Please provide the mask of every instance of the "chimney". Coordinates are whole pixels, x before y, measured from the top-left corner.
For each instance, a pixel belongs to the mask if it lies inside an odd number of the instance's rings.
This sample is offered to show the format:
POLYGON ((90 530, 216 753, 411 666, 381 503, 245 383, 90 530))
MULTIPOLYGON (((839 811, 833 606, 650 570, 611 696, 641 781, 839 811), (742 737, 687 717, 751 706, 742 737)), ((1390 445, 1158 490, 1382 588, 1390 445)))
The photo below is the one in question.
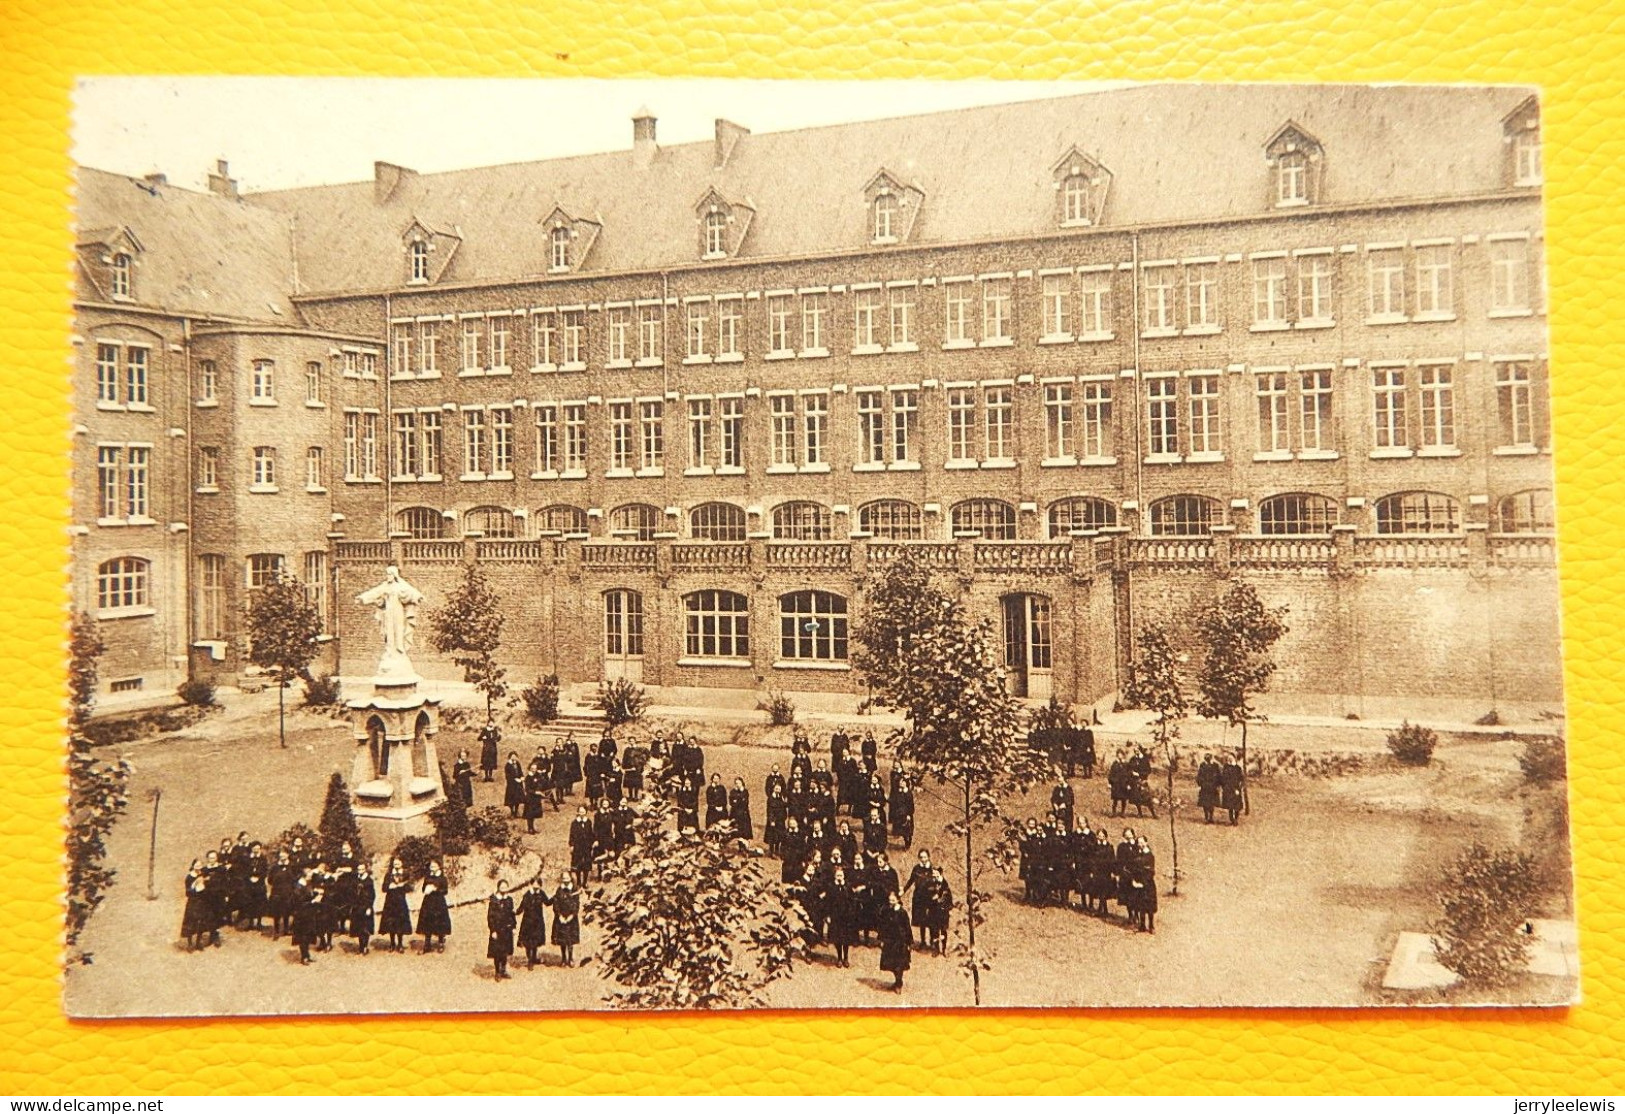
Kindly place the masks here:
POLYGON ((233 179, 229 177, 227 160, 221 159, 217 161, 215 171, 208 175, 208 188, 211 193, 234 199, 238 198, 238 183, 233 179))
POLYGON ((374 195, 376 204, 383 204, 391 198, 399 187, 417 176, 417 172, 408 168, 382 161, 375 161, 375 186, 374 195))
POLYGON ((750 134, 749 129, 730 121, 719 118, 715 120, 715 153, 714 166, 718 169, 725 167, 734 148, 743 137, 750 134))
POLYGON ((635 164, 645 168, 652 160, 657 150, 656 135, 656 119, 646 106, 640 109, 633 117, 633 151, 635 164))

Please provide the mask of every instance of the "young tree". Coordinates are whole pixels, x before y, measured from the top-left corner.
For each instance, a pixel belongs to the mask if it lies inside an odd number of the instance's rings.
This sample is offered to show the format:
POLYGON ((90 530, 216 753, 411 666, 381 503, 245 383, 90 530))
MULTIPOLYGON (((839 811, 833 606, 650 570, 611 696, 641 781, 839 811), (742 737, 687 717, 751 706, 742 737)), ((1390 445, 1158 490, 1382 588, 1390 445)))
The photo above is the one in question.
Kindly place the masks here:
MULTIPOLYGON (((1251 706, 1251 697, 1265 689, 1277 665, 1269 655, 1276 642, 1290 630, 1284 622, 1288 608, 1266 608, 1252 585, 1242 582, 1234 585, 1199 614, 1196 626, 1207 652, 1197 680, 1200 695, 1196 711, 1204 718, 1225 720, 1229 725, 1241 727, 1241 766, 1244 772, 1247 766, 1247 723, 1266 719, 1251 706)), ((1243 806, 1250 815, 1250 799, 1243 779, 1243 806)))
POLYGON ((988 622, 971 623, 959 603, 933 585, 928 568, 907 552, 876 579, 868 591, 866 611, 852 637, 857 647, 852 662, 879 701, 904 713, 909 726, 897 745, 897 759, 956 789, 957 814, 947 830, 962 843, 966 944, 961 963, 971 977, 974 1003, 980 1004, 980 977, 987 959, 978 948, 976 929, 984 920, 982 906, 992 895, 978 890, 974 851, 976 832, 1001 820, 1001 799, 1025 790, 1047 773, 1042 760, 1020 739, 1020 706, 1007 692, 999 645, 988 622))
POLYGON ((670 821, 672 806, 665 798, 650 797, 636 805, 636 840, 620 857, 611 876, 593 888, 584 906, 584 919, 599 926, 601 976, 619 987, 604 997, 609 1004, 629 1009, 712 1009, 765 1005, 762 992, 771 982, 790 973, 795 959, 803 955, 805 922, 797 902, 724 827, 701 833, 676 831, 670 821))
POLYGON ((331 861, 337 856, 342 844, 348 842, 357 860, 363 859, 365 855, 360 829, 353 811, 350 792, 341 773, 335 771, 330 778, 321 818, 318 827, 320 853, 331 861))
POLYGON ((496 663, 495 656, 500 646, 505 616, 499 599, 479 565, 471 563, 466 566, 462 583, 430 617, 431 643, 436 652, 449 655, 463 671, 463 679, 486 698, 488 722, 494 718, 494 702, 507 698, 506 669, 496 663))
POLYGON ((247 634, 250 644, 249 660, 264 669, 278 689, 279 740, 282 747, 286 747, 285 714, 285 690, 294 679, 312 680, 309 667, 317 655, 322 626, 320 613, 299 582, 280 573, 274 581, 252 592, 247 611, 247 634))
POLYGON ((123 758, 108 763, 97 759, 83 727, 93 711, 98 681, 98 659, 105 649, 93 619, 86 613, 74 618, 70 635, 69 829, 67 840, 68 869, 66 911, 66 943, 74 948, 84 927, 114 881, 115 872, 104 866, 106 837, 127 805, 127 783, 132 769, 123 758))
POLYGON ((1136 640, 1138 653, 1131 666, 1124 694, 1127 704, 1154 712, 1153 730, 1156 743, 1163 752, 1166 774, 1166 800, 1172 851, 1172 894, 1177 895, 1180 876, 1176 818, 1178 804, 1174 788, 1174 778, 1177 761, 1171 744, 1179 733, 1178 721, 1187 715, 1187 703, 1178 673, 1180 662, 1169 641, 1166 630, 1159 624, 1151 624, 1142 628, 1136 640))
POLYGON ((1440 897, 1441 914, 1434 925, 1435 951, 1440 963, 1469 983, 1495 985, 1509 981, 1525 967, 1529 938, 1520 930, 1539 905, 1539 889, 1533 860, 1518 852, 1474 843, 1452 863, 1442 879, 1440 897))

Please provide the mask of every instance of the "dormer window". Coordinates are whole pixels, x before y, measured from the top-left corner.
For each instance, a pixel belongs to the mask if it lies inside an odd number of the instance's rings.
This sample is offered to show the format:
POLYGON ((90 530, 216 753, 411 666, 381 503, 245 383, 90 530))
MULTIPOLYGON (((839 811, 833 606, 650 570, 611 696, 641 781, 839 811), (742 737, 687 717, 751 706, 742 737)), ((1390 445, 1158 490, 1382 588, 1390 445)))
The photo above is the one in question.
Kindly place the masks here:
POLYGON ((127 300, 131 298, 131 283, 132 257, 127 253, 121 252, 112 255, 110 265, 110 279, 109 283, 111 296, 118 300, 127 300))
POLYGON ((568 227, 559 226, 552 229, 550 240, 550 270, 557 272, 568 271, 570 267, 570 250, 571 232, 568 227))
POLYGON ((726 239, 727 215, 719 210, 707 213, 705 220, 705 236, 704 253, 707 258, 719 258, 726 255, 726 239))
POLYGON ((1057 196, 1056 218, 1061 227, 1086 227, 1100 224, 1112 175, 1104 166, 1074 146, 1051 169, 1057 196))
POLYGON ((461 235, 455 231, 443 231, 432 228, 419 218, 414 218, 401 234, 401 248, 405 263, 405 282, 409 285, 425 285, 439 282, 444 278, 461 243, 461 235))
POLYGON ((727 259, 737 255, 745 239, 754 215, 754 208, 749 199, 731 199, 714 187, 706 190, 694 205, 698 250, 702 259, 709 261, 727 259))
POLYGON ((888 188, 877 195, 874 204, 874 242, 879 243, 895 243, 898 238, 897 234, 899 210, 899 199, 888 188))
POLYGON ((429 279, 429 244, 422 240, 416 240, 411 243, 409 250, 409 260, 410 264, 409 281, 416 284, 428 283, 429 279))
POLYGON ((1504 135, 1509 149, 1509 178, 1514 187, 1538 187, 1543 180, 1540 133, 1539 104, 1531 95, 1503 120, 1504 135))
POLYGON ((1312 205, 1320 201, 1320 186, 1323 178, 1324 152, 1320 142, 1294 122, 1288 121, 1265 144, 1266 162, 1270 169, 1269 204, 1274 208, 1288 208, 1312 205))
POLYGON ((913 223, 919 213, 924 197, 923 191, 916 185, 910 184, 887 170, 882 169, 872 177, 864 187, 864 195, 871 245, 886 245, 903 243, 909 240, 913 223))

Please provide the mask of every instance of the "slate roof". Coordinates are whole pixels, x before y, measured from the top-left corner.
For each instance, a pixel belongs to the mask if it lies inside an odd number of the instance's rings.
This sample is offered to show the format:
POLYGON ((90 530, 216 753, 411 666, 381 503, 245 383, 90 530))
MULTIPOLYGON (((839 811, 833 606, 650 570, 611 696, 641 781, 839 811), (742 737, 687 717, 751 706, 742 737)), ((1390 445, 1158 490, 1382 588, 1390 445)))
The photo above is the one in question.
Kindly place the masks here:
MULTIPOLYGON (((288 216, 238 200, 83 167, 76 175, 76 225, 82 231, 75 241, 84 246, 126 227, 140 243, 133 293, 137 303, 190 314, 298 322, 298 316, 288 297, 294 290, 294 261, 288 216)), ((88 283, 81 283, 85 296, 96 296, 88 283)))

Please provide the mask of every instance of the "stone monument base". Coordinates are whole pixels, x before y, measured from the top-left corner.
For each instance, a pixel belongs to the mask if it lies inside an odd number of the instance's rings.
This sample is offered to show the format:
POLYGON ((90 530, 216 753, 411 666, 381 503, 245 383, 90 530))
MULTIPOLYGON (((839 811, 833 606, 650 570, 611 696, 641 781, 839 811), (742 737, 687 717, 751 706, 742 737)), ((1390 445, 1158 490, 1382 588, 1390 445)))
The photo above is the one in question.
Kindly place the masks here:
POLYGON ((352 809, 365 842, 372 850, 387 853, 406 836, 433 836, 434 828, 428 814, 446 799, 435 742, 438 730, 439 700, 417 692, 419 679, 408 664, 404 670, 383 671, 373 679, 373 694, 346 702, 346 711, 358 746, 352 766, 352 809))

